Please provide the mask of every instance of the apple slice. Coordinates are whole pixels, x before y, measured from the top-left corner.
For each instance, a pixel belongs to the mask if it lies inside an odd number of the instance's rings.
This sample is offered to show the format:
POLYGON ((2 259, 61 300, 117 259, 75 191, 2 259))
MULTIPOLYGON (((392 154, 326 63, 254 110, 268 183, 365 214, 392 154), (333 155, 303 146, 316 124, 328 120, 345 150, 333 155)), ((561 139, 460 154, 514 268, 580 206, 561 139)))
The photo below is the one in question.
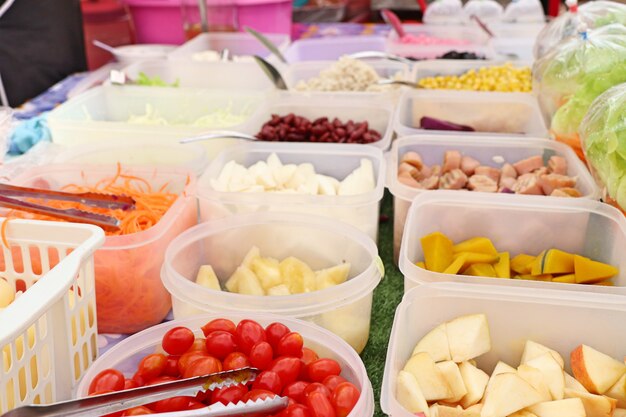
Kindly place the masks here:
POLYGON ((584 386, 577 380, 574 377, 567 373, 564 373, 565 381, 565 388, 567 388, 578 391, 587 392, 588 392, 584 386))
POLYGON ((505 416, 532 405, 540 402, 542 399, 539 393, 527 382, 516 373, 504 373, 494 376, 489 392, 487 392, 482 411, 481 417, 500 417, 505 416))
POLYGON ((607 391, 604 394, 609 397, 613 398, 617 400, 617 406, 621 408, 626 408, 626 373, 607 391))
POLYGON ((582 400, 586 413, 586 417, 611 417, 617 405, 617 400, 607 397, 608 396, 597 395, 565 388, 565 398, 578 398, 582 400))
POLYGON ((438 404, 433 404, 430 408, 430 417, 461 417, 464 410, 459 407, 452 407, 444 405, 438 404))
POLYGON ((479 356, 487 352, 491 349, 491 343, 488 323, 486 315, 482 314, 473 314, 459 317, 446 323, 446 329, 450 351, 451 359, 457 363, 469 360, 479 356))
POLYGON ((520 410, 516 412, 506 417, 537 417, 536 414, 526 410, 520 410))
POLYGON ((585 410, 582 401, 578 398, 570 398, 561 400, 539 403, 532 406, 528 407, 529 411, 537 415, 537 417, 586 417, 585 410))
POLYGON ((455 403, 459 401, 467 394, 467 390, 460 372, 458 365, 453 361, 444 361, 436 364, 436 365, 442 373, 452 392, 452 396, 445 399, 446 402, 455 403))
POLYGON ((430 417, 428 405, 425 399, 417 381, 411 373, 404 371, 400 371, 397 378, 396 397, 399 403, 411 413, 417 413, 422 412, 426 417, 430 417))
POLYGON ((461 417, 481 417, 481 413, 483 406, 482 404, 476 404, 474 405, 469 407, 465 410, 462 412, 461 417))
POLYGON ((550 352, 548 352, 527 362, 528 365, 537 369, 544 374, 545 378, 553 400, 559 400, 563 399, 565 382, 564 377, 564 372, 560 365, 550 352))
POLYGON ((436 401, 453 397, 453 393, 443 374, 428 353, 422 352, 412 356, 406 364, 403 370, 412 374, 415 378, 424 396, 427 401, 436 401))
POLYGON ((614 410, 613 417, 626 417, 626 409, 618 408, 617 408, 614 410))
POLYGON ((545 376, 542 372, 537 369, 526 364, 523 364, 518 367, 517 371, 519 376, 531 385, 540 395, 543 401, 551 401, 552 397, 545 376))
POLYGON ((515 373, 516 369, 505 363, 506 362, 499 361, 496 365, 492 373, 485 390, 485 394, 481 402, 483 404, 486 396, 486 393, 490 390, 494 377, 502 373, 515 373))
POLYGON ((591 393, 598 394, 602 394, 610 389, 626 372, 626 365, 605 354, 598 351, 586 345, 579 345, 571 354, 571 367, 574 375, 579 382, 591 393))
POLYGON ((564 367, 564 361, 561 355, 557 352, 545 346, 531 340, 527 340, 525 345, 520 364, 525 364, 529 361, 544 354, 548 352, 552 354, 563 369, 564 367))
POLYGON ((460 404, 465 409, 479 402, 484 394, 487 383, 489 380, 489 376, 483 371, 474 366, 468 362, 463 362, 458 365, 465 386, 468 393, 461 399, 460 404))
POLYGON ((413 351, 413 355, 422 352, 429 353, 435 362, 451 360, 447 333, 446 330, 446 324, 442 323, 428 333, 418 342, 413 351))

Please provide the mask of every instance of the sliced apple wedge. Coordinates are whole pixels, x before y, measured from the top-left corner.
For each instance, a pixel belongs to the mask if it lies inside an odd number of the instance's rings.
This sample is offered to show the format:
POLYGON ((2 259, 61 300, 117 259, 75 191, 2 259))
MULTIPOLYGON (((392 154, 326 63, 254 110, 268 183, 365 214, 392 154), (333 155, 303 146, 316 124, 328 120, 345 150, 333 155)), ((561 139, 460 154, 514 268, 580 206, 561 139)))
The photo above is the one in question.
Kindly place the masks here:
POLYGON ((453 397, 453 393, 443 374, 428 353, 422 352, 412 356, 406 364, 403 370, 412 374, 415 378, 424 396, 427 401, 436 401, 453 397))
POLYGON ((506 417, 537 417, 536 414, 526 410, 520 410, 516 412, 506 417))
POLYGON ((626 372, 626 365, 619 361, 586 345, 581 345, 572 351, 570 359, 572 371, 575 377, 590 393, 598 394, 602 394, 609 390, 626 372))
POLYGON ((451 360, 447 333, 446 330, 446 324, 444 323, 436 327, 428 333, 418 342, 413 351, 413 355, 422 352, 429 353, 432 358, 437 362, 451 360))
POLYGON ((397 378, 396 397, 400 404, 411 413, 417 413, 421 412, 425 414, 426 417, 430 417, 428 405, 421 391, 417 381, 411 373, 404 371, 400 371, 397 378))
POLYGON ((460 372, 458 365, 453 361, 444 361, 436 364, 436 365, 442 373, 452 392, 452 396, 445 399, 446 402, 455 403, 459 401, 467 394, 467 390, 460 372))
POLYGON ((578 391, 587 392, 588 392, 584 386, 577 380, 572 376, 569 374, 565 372, 564 374, 565 380, 565 388, 567 388, 578 391))
POLYGON ((617 405, 617 400, 602 395, 598 395, 566 388, 565 393, 565 398, 578 398, 582 400, 586 413, 586 417, 611 417, 617 405))
POLYGON ((481 417, 499 417, 506 416, 529 406, 539 403, 542 400, 540 394, 527 382, 516 373, 503 373, 495 376, 491 385, 489 392, 486 393, 486 397, 482 408, 481 417))
POLYGON ((527 362, 528 365, 537 369, 543 373, 553 400, 561 400, 564 396, 564 387, 565 383, 564 376, 564 372, 560 365, 551 353, 548 352, 527 362))
POLYGON ((488 323, 486 315, 482 314, 473 314, 459 317, 446 323, 446 329, 450 351, 451 359, 457 363, 469 360, 479 356, 487 352, 491 349, 491 342, 488 323))
POLYGON ((536 342, 529 340, 527 340, 525 345, 520 364, 525 364, 529 361, 548 352, 552 354, 563 369, 564 367, 564 361, 562 357, 558 352, 536 342))
POLYGON ((474 405, 469 407, 465 410, 462 412, 461 417, 481 417, 481 413, 483 406, 482 404, 476 404, 474 405))
POLYGON ((604 394, 609 397, 613 398, 617 400, 617 406, 621 408, 626 408, 626 373, 607 391, 604 394))
POLYGON ((458 365, 467 393, 460 401, 460 405, 465 409, 479 402, 484 394, 487 383, 489 380, 489 375, 468 362, 463 362, 458 365))
POLYGON ((542 399, 541 401, 551 401, 552 397, 545 375, 537 369, 526 364, 523 364, 518 367, 517 371, 519 376, 531 385, 540 395, 542 399))
POLYGON ((529 411, 537 415, 537 417, 586 417, 585 410, 581 399, 575 398, 570 398, 568 399, 558 400, 556 401, 544 402, 528 407, 528 411, 529 411))
POLYGON ((459 407, 454 407, 437 404, 433 404, 430 408, 430 417, 461 417, 464 410, 459 407))
POLYGON ((493 380, 495 376, 504 373, 515 373, 516 369, 502 361, 499 361, 496 365, 492 373, 485 390, 485 394, 481 402, 483 404, 487 393, 490 389, 493 380))
POLYGON ((613 417, 626 417, 626 409, 618 408, 617 408, 614 410, 613 417))

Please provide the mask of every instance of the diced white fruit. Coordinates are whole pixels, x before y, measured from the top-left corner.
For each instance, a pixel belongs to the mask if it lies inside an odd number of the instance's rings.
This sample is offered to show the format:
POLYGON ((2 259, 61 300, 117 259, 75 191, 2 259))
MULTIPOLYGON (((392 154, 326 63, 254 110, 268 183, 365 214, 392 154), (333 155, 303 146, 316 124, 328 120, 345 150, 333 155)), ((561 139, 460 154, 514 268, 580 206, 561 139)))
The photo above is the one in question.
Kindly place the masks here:
POLYGON ((291 295, 289 289, 286 285, 282 284, 272 287, 267 290, 267 295, 270 296, 280 296, 291 295))
POLYGON ((535 414, 530 412, 531 411, 524 410, 520 410, 506 417, 537 417, 535 414))
POLYGON ((290 181, 297 169, 297 165, 293 164, 287 164, 273 171, 273 175, 276 183, 279 188, 283 187, 290 181))
POLYGON ((565 388, 568 389, 566 388, 572 389, 577 391, 588 392, 584 386, 577 380, 574 377, 567 373, 564 373, 565 381, 565 388))
POLYGON ((311 163, 305 163, 298 165, 295 171, 290 180, 285 183, 285 187, 294 189, 298 189, 299 186, 306 183, 308 180, 316 175, 314 167, 311 163))
POLYGON ((527 362, 528 365, 537 369, 543 373, 553 400, 558 400, 563 399, 565 381, 564 376, 564 372, 560 365, 550 352, 548 352, 527 362))
POLYGON ((271 172, 275 172, 284 166, 282 162, 276 153, 272 153, 267 159, 267 164, 271 172))
POLYGON ((443 374, 428 353, 418 353, 410 358, 403 370, 411 373, 417 381, 424 396, 427 401, 435 401, 450 398, 453 396, 452 390, 446 381, 443 374))
POLYGON ((422 352, 429 353, 432 358, 437 362, 441 361, 452 360, 451 359, 445 322, 437 326, 423 337, 417 344, 413 351, 413 355, 422 352))
POLYGON ((459 407, 452 407, 444 405, 438 404, 434 404, 429 409, 430 413, 430 417, 461 417, 464 410, 459 407))
POLYGON ((282 283, 280 268, 280 264, 278 260, 273 258, 265 258, 259 257, 252 260, 251 269, 260 281, 261 285, 265 290, 269 290, 269 288, 274 287, 282 283))
POLYGON ((468 362, 461 362, 458 366, 466 388, 467 394, 461 399, 460 404, 463 408, 467 408, 479 402, 484 394, 489 377, 485 372, 479 369, 468 362))
POLYGON ((219 281, 211 265, 202 265, 199 269, 196 279, 196 284, 200 285, 206 288, 214 290, 221 290, 220 286, 219 281))
POLYGON ((259 248, 257 246, 253 246, 248 252, 245 256, 240 266, 244 266, 251 269, 252 267, 252 263, 257 259, 261 257, 259 248))
POLYGON ((626 417, 626 409, 618 408, 617 408, 614 410, 613 417, 626 417))
POLYGON ((579 382, 590 392, 596 394, 602 394, 610 389, 626 372, 626 365, 622 362, 616 360, 609 356, 586 345, 579 345, 571 354, 571 367, 574 375, 579 382))
POLYGON ((617 400, 618 401, 617 406, 621 408, 626 408, 626 373, 604 394, 608 396, 617 400))
POLYGON ((400 404, 411 413, 416 413, 423 412, 428 417, 429 417, 429 408, 417 381, 411 373, 404 371, 400 371, 397 378, 396 397, 400 404))
POLYGON ((339 336, 351 346, 359 353, 364 349, 369 337, 370 325, 370 320, 369 316, 363 315, 358 303, 355 305, 350 305, 334 310, 319 315, 315 323, 339 336))
POLYGON ((10 283, 1 277, 0 278, 0 308, 5 308, 15 300, 16 294, 14 285, 8 284, 10 283))
POLYGON ((325 269, 321 270, 315 272, 316 284, 316 289, 319 290, 341 284, 346 281, 349 275, 351 265, 348 263, 343 263, 330 268, 325 269))
POLYGON ((526 364, 523 364, 519 366, 517 371, 519 376, 531 385, 540 395, 542 401, 551 401, 552 397, 545 376, 542 372, 537 369, 526 364))
POLYGON ((261 186, 265 189, 273 189, 277 187, 277 183, 269 166, 265 161, 259 161, 248 168, 248 171, 255 180, 256 184, 261 186))
POLYGON ((481 414, 483 406, 482 404, 476 404, 474 405, 469 407, 465 410, 463 412, 460 417, 481 417, 481 414))
POLYGON ((359 168, 356 169, 341 182, 338 191, 338 195, 350 195, 363 194, 372 191, 375 187, 375 181, 372 161, 366 159, 362 159, 359 168))
POLYGON ((517 372, 516 369, 505 363, 506 362, 499 361, 496 365, 487 384, 483 398, 481 401, 483 404, 487 393, 490 389, 495 376, 504 373, 513 373, 517 372))
POLYGON ((601 395, 597 395, 566 388, 565 391, 565 398, 581 398, 586 413, 586 417, 611 417, 617 405, 617 400, 601 395))
POLYGON ((455 362, 450 360, 450 361, 439 362, 436 365, 442 373, 452 392, 452 396, 445 399, 448 403, 455 403, 459 401, 468 393, 458 366, 455 362))
POLYGON ((570 398, 561 400, 546 402, 542 402, 529 407, 528 410, 530 411, 539 417, 586 417, 585 409, 581 400, 577 398, 570 398))
POLYGON ((300 260, 294 257, 289 257, 280 262, 279 266, 282 279, 284 284, 287 285, 291 293, 294 294, 313 291, 316 289, 315 274, 307 264, 300 260))
POLYGON ((527 339, 525 346, 520 363, 520 364, 524 364, 533 359, 546 353, 551 353, 554 358, 555 358, 562 368, 564 367, 564 361, 562 357, 558 352, 536 342, 527 339))
POLYGON ((240 294, 252 295, 257 296, 262 296, 266 294, 258 279, 254 273, 248 268, 244 266, 239 266, 235 272, 234 276, 236 276, 235 280, 237 284, 237 292, 240 294))
POLYGON ((314 176, 309 177, 301 184, 297 188, 298 193, 313 195, 318 195, 319 188, 319 184, 316 175, 312 175, 314 176))
POLYGON ((238 192, 247 189, 252 186, 257 185, 255 179, 251 176, 246 168, 236 163, 233 167, 230 178, 228 182, 228 191, 234 192, 238 192))
POLYGON ((490 389, 486 396, 481 414, 481 417, 503 417, 537 403, 541 401, 541 397, 537 391, 527 382, 516 373, 504 373, 494 376, 490 389))
POLYGON ((332 177, 324 175, 317 174, 318 185, 319 185, 318 193, 322 195, 336 195, 340 184, 338 180, 332 177))
POLYGON ((228 191, 228 184, 229 184, 235 168, 238 164, 233 160, 231 160, 224 165, 217 178, 213 182, 214 188, 220 191, 228 191))
POLYGON ((457 363, 469 360, 479 356, 487 352, 491 349, 491 343, 487 319, 484 314, 474 314, 459 317, 446 323, 446 329, 450 351, 451 359, 457 363))

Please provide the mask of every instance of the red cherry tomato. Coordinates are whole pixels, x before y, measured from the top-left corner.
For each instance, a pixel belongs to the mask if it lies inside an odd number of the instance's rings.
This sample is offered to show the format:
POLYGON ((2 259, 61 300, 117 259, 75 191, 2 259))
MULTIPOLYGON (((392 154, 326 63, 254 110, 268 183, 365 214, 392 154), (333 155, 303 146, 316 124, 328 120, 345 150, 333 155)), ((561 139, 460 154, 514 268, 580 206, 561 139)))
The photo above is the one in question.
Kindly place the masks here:
POLYGON ((295 382, 299 375, 302 366, 302 362, 298 358, 286 357, 278 357, 270 366, 269 370, 276 372, 280 377, 284 385, 287 385, 295 382))
POLYGON ((153 414, 153 411, 148 408, 144 406, 139 406, 124 411, 122 415, 123 416, 129 416, 146 415, 153 414))
POLYGON ((308 408, 304 405, 298 404, 293 404, 295 405, 290 405, 280 413, 275 416, 277 417, 312 417, 312 416, 308 408))
POLYGON ((184 378, 190 378, 196 376, 200 376, 215 373, 222 371, 222 366, 221 362, 217 359, 209 356, 207 357, 200 358, 190 363, 183 375, 184 378))
POLYGON ((178 326, 167 331, 163 337, 162 342, 162 346, 165 351, 166 352, 171 355, 182 355, 194 344, 195 337, 192 331, 186 327, 178 326))
POLYGON ((267 390, 257 389, 252 389, 243 396, 242 401, 246 402, 250 400, 255 401, 259 399, 275 398, 276 394, 272 392, 267 390))
POLYGON ((311 417, 336 417, 333 405, 331 403, 330 399, 320 392, 313 392, 306 397, 306 404, 310 411, 311 417))
POLYGON ((183 375, 191 363, 198 359, 208 357, 208 355, 198 351, 191 351, 193 352, 188 352, 184 354, 179 358, 178 363, 178 367, 180 375, 183 375))
POLYGON ((267 326, 265 330, 266 331, 267 341, 269 342, 273 349, 276 349, 281 338, 290 332, 290 329, 285 325, 281 323, 275 322, 267 326))
POLYGON ((271 371, 262 371, 256 378, 252 385, 252 389, 258 389, 267 390, 280 395, 283 385, 279 375, 275 372, 271 371))
POLYGON ((147 380, 137 373, 135 373, 132 377, 132 381, 139 387, 145 386, 148 382, 147 380))
POLYGON ((250 366, 250 362, 247 356, 240 352, 232 352, 224 359, 223 364, 223 371, 238 369, 250 366))
POLYGON ((169 382, 175 381, 178 379, 177 378, 169 376, 161 376, 156 378, 155 378, 147 383, 146 385, 155 385, 164 383, 169 382))
POLYGON ((295 332, 290 332, 282 337, 278 343, 276 349, 276 354, 279 356, 288 356, 292 357, 301 358, 303 354, 303 344, 304 342, 302 337, 299 333, 295 332))
POLYGON ((331 391, 335 391, 333 390, 340 384, 347 381, 346 379, 338 375, 329 375, 324 379, 322 383, 331 391))
POLYGON ((319 357, 316 352, 309 348, 303 347, 302 350, 302 354, 301 360, 305 363, 303 364, 307 365, 319 359, 319 357))
POLYGON ((162 400, 149 404, 150 408, 157 413, 181 411, 186 409, 190 401, 191 397, 183 396, 179 396, 177 397, 173 397, 168 399, 162 400))
POLYGON ((201 402, 194 400, 190 400, 188 406, 187 404, 186 410, 200 409, 206 407, 206 405, 201 402))
POLYGON ((158 353, 150 354, 143 358, 138 367, 137 374, 143 378, 149 381, 161 375, 166 367, 167 359, 165 355, 158 353))
POLYGON ((291 398, 302 405, 305 401, 305 390, 310 383, 303 381, 297 381, 288 385, 283 389, 282 394, 284 396, 291 398))
POLYGON ((136 381, 135 381, 132 379, 125 379, 124 384, 124 388, 122 389, 126 390, 135 388, 139 387, 139 386, 136 381))
POLYGON ((226 331, 234 335, 236 330, 236 326, 231 320, 225 319, 215 319, 202 326, 201 328, 206 338, 206 336, 214 331, 220 330, 226 331))
POLYGON ((198 352, 202 352, 208 355, 208 353, 206 349, 206 339, 204 338, 196 338, 191 346, 187 351, 186 353, 189 352, 197 351, 198 352))
POLYGON ((319 392, 323 394, 328 398, 330 399, 332 395, 332 393, 325 385, 315 382, 317 383, 312 383, 307 386, 304 392, 305 396, 305 397, 309 395, 314 392, 319 392))
POLYGON ((124 375, 120 372, 116 370, 112 369, 107 369, 100 372, 92 381, 90 385, 88 390, 88 394, 90 395, 97 392, 108 391, 119 391, 124 389, 125 383, 125 379, 124 375))
POLYGON ((229 403, 237 403, 247 394, 248 390, 245 385, 235 385, 223 388, 214 390, 211 395, 211 404, 219 402, 225 405, 229 403))
POLYGON ((163 371, 163 375, 168 376, 176 377, 180 376, 180 372, 178 368, 178 362, 180 357, 178 356, 169 355, 168 357, 167 355, 166 365, 163 371))
POLYGON ((331 402, 334 406, 337 417, 347 417, 358 401, 360 396, 360 392, 356 386, 349 382, 345 382, 338 385, 333 392, 331 402))
POLYGON ((225 331, 214 331, 206 336, 206 349, 208 354, 221 360, 222 360, 231 353, 235 351, 237 347, 234 336, 230 333, 225 331))
POLYGON ((332 375, 339 375, 341 372, 341 368, 338 362, 332 359, 326 358, 322 359, 319 359, 307 365, 307 376, 310 381, 315 382, 322 382, 327 376, 332 375))
POLYGON ((254 345, 250 350, 248 358, 252 366, 256 368, 261 370, 265 370, 271 365, 273 357, 273 350, 271 346, 268 342, 263 341, 254 345))
POLYGON ((250 320, 242 320, 237 326, 235 334, 236 341, 239 351, 247 355, 249 354, 251 349, 255 344, 266 340, 266 336, 265 331, 261 325, 254 321, 250 320))

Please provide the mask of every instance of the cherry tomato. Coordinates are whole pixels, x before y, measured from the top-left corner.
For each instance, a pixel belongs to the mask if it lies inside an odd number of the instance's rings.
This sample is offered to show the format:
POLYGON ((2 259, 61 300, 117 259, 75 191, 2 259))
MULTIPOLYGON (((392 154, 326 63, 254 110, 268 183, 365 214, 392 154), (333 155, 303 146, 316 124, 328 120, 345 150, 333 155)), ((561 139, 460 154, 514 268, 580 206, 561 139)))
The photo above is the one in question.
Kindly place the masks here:
POLYGON ((290 384, 296 381, 299 375, 302 366, 302 362, 298 358, 286 357, 278 357, 270 366, 269 370, 276 372, 280 377, 284 385, 290 384))
POLYGON ((124 388, 122 389, 126 390, 135 388, 139 387, 139 386, 136 381, 135 381, 132 379, 125 379, 124 384, 124 388))
POLYGON ((140 363, 138 367, 137 374, 143 378, 149 381, 161 375, 166 367, 167 359, 165 355, 158 353, 145 356, 140 363))
POLYGON ((208 353, 206 349, 206 339, 204 338, 196 338, 191 346, 187 351, 188 352, 197 351, 202 352, 208 355, 208 353))
POLYGON ((169 376, 160 376, 156 378, 155 378, 147 383, 146 385, 155 385, 164 383, 169 382, 175 381, 178 379, 177 378, 169 376))
POLYGON ((325 385, 315 382, 317 383, 310 383, 306 388, 304 392, 305 396, 305 397, 309 395, 314 392, 319 392, 323 394, 328 398, 330 399, 332 397, 332 393, 325 385))
POLYGON ((303 338, 299 333, 295 332, 290 332, 282 337, 278 343, 275 349, 278 356, 288 356, 292 357, 301 358, 303 354, 303 338))
POLYGON ((283 385, 279 375, 275 372, 271 371, 262 371, 256 378, 252 385, 252 389, 261 389, 270 391, 280 395, 283 385))
POLYGON ((157 413, 172 412, 185 410, 187 407, 191 398, 186 396, 178 396, 163 400, 162 400, 149 404, 150 408, 157 413))
POLYGON ((275 416, 277 417, 312 417, 312 416, 308 408, 304 405, 298 404, 293 404, 295 405, 290 405, 280 413, 275 416))
POLYGON ((290 329, 285 325, 281 323, 275 322, 267 326, 265 330, 266 331, 267 341, 269 342, 273 349, 276 349, 281 338, 290 332, 290 329))
POLYGON ((192 331, 186 327, 178 326, 167 331, 163 337, 162 342, 162 346, 165 351, 166 352, 171 355, 182 355, 194 344, 195 337, 192 331))
POLYGON ((347 381, 346 379, 340 376, 336 375, 329 375, 324 379, 322 383, 331 391, 335 391, 333 390, 340 384, 347 381))
POLYGON ((180 357, 178 356, 168 355, 166 359, 166 365, 163 371, 163 375, 169 376, 176 377, 180 376, 180 372, 178 368, 178 362, 180 357))
POLYGON ((304 381, 297 381, 288 385, 284 388, 282 392, 282 396, 285 396, 291 398, 302 405, 305 401, 305 390, 309 384, 308 382, 304 381))
POLYGON ((201 352, 195 351, 191 351, 193 352, 188 352, 184 354, 180 357, 178 361, 178 365, 179 373, 183 375, 191 363, 200 358, 208 357, 208 355, 201 352))
POLYGON ((123 416, 129 416, 146 415, 153 414, 153 411, 148 408, 144 406, 139 406, 124 411, 122 415, 123 416))
POLYGON ((92 381, 89 387, 88 391, 89 395, 97 392, 108 391, 119 391, 124 389, 125 381, 124 375, 120 372, 116 370, 112 369, 107 369, 100 372, 92 381))
POLYGON ((243 320, 237 325, 235 335, 236 341, 239 351, 247 355, 249 354, 251 349, 255 344, 266 340, 266 336, 265 331, 261 325, 254 321, 250 320, 243 320))
POLYGON ((320 392, 311 392, 306 398, 306 404, 310 411, 311 417, 336 417, 333 405, 331 403, 330 399, 320 392))
POLYGON ((231 386, 214 390, 211 395, 211 404, 219 402, 225 405, 229 403, 237 403, 247 394, 248 390, 245 385, 233 385, 231 386))
POLYGON ((240 352, 232 352, 224 359, 223 364, 223 371, 238 369, 250 366, 250 362, 247 356, 240 352))
POLYGON ((201 327, 201 328, 206 338, 211 332, 219 330, 226 331, 234 335, 236 331, 236 327, 234 323, 230 320, 226 319, 215 319, 201 327))
POLYGON ((183 375, 184 378, 190 378, 196 376, 200 376, 215 373, 222 371, 222 366, 221 362, 217 359, 209 356, 207 357, 200 358, 190 363, 183 375))
POLYGON ((145 386, 148 382, 147 380, 137 373, 135 373, 132 377, 132 381, 139 387, 145 386))
POLYGON ((206 349, 208 354, 221 360, 222 360, 231 353, 235 351, 237 347, 234 336, 230 333, 225 331, 214 331, 206 336, 206 349))
POLYGON ((249 361, 252 366, 258 369, 263 370, 267 369, 271 365, 273 357, 273 350, 271 346, 268 342, 263 341, 256 344, 252 347, 249 353, 249 361))
POLYGON ((188 406, 187 404, 186 410, 200 409, 206 407, 206 405, 201 402, 194 400, 190 400, 188 406))
POLYGON ((341 368, 338 362, 332 359, 326 358, 322 359, 319 359, 307 365, 307 376, 310 381, 315 382, 322 382, 327 376, 332 375, 339 375, 341 372, 341 368))
POLYGON ((331 402, 334 406, 337 417, 346 417, 352 410, 358 401, 360 396, 360 392, 356 386, 349 382, 345 382, 338 385, 333 392, 331 402))
POLYGON ((246 402, 250 400, 255 401, 259 399, 275 398, 276 394, 272 392, 267 390, 257 389, 252 389, 243 396, 242 401, 246 402))
POLYGON ((301 359, 304 363, 306 365, 319 359, 319 357, 316 352, 311 349, 304 347, 302 349, 302 354, 303 352, 301 359))

